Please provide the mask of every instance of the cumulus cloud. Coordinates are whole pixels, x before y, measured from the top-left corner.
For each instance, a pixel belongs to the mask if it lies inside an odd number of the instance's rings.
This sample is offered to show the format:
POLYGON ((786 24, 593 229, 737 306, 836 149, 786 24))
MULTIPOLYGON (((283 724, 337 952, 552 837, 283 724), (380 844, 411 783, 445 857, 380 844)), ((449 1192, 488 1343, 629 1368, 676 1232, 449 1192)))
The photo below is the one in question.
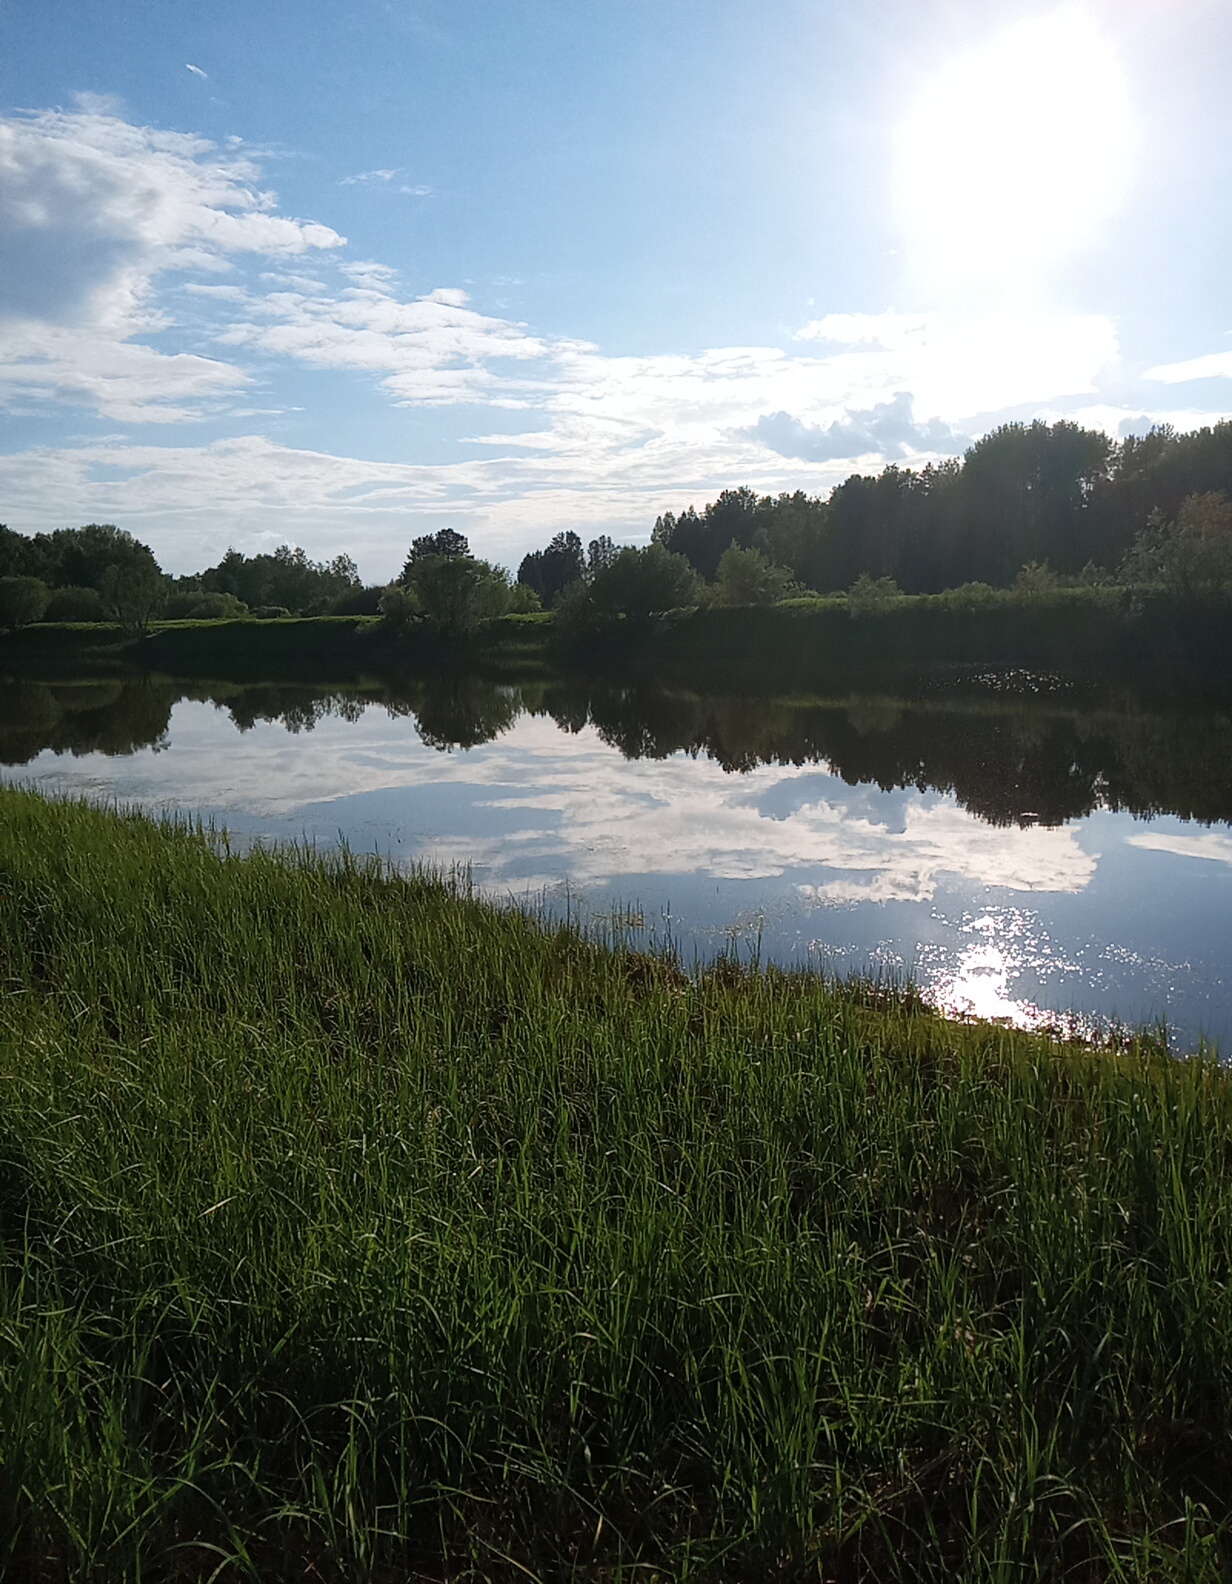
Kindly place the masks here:
POLYGON ((278 215, 275 195, 258 187, 257 166, 237 152, 221 155, 206 139, 129 124, 109 107, 89 102, 72 111, 53 110, 0 119, 0 319, 5 349, 0 368, 0 397, 13 392, 92 402, 102 414, 128 421, 135 417, 178 418, 194 414, 200 398, 225 392, 244 382, 244 375, 207 358, 162 353, 136 340, 170 328, 171 320, 155 295, 163 272, 225 270, 235 254, 292 257, 341 246, 345 240, 328 226, 278 215), (148 411, 141 412, 143 381, 148 381, 148 411))
POLYGON ((822 462, 874 455, 886 460, 899 460, 913 453, 952 453, 961 450, 969 440, 938 418, 917 424, 912 414, 913 398, 909 392, 899 392, 890 400, 863 411, 855 410, 825 426, 808 425, 784 411, 762 416, 749 434, 781 456, 809 461, 822 462))
MULTIPOLYGON (((282 214, 244 146, 130 125, 114 106, 90 101, 74 109, 0 118, 0 398, 27 410, 73 401, 122 423, 186 421, 219 412, 260 417, 255 369, 271 364, 366 374, 398 405, 482 404, 490 413, 448 465, 373 464, 280 445, 259 435, 192 447, 45 448, 3 460, 11 520, 33 529, 76 516, 116 518, 148 535, 178 569, 208 531, 207 554, 265 533, 267 522, 291 512, 320 545, 387 546, 374 569, 384 572, 405 538, 404 510, 461 523, 488 552, 512 559, 564 526, 642 538, 657 513, 738 480, 760 490, 826 489, 844 477, 851 459, 951 454, 987 413, 1087 395, 1118 352, 1110 320, 1024 309, 1017 315, 830 315, 803 327, 794 346, 721 346, 691 354, 608 357, 599 347, 487 312, 457 285, 409 288, 387 264, 349 258, 333 228, 282 214), (502 433, 501 409, 518 409, 518 421, 502 433)), ((401 178, 392 166, 344 179, 391 189, 401 178)))

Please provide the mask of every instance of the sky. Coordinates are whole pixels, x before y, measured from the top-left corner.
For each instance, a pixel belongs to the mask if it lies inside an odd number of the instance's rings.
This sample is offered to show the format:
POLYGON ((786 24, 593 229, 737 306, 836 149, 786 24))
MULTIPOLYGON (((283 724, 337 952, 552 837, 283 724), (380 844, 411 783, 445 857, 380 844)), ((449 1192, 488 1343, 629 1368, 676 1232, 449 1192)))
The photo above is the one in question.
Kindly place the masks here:
POLYGON ((412 538, 448 525, 467 534, 475 551, 511 567, 562 529, 644 543, 659 512, 704 504, 726 486, 823 494, 849 474, 952 457, 999 422, 1066 417, 1121 437, 1167 421, 1184 429, 1232 416, 1232 213, 1231 6, 1204 0, 552 0, 0 0, 0 520, 23 533, 109 520, 150 543, 169 572, 199 571, 233 545, 251 554, 289 541, 318 558, 350 553, 368 582, 393 577, 412 538))

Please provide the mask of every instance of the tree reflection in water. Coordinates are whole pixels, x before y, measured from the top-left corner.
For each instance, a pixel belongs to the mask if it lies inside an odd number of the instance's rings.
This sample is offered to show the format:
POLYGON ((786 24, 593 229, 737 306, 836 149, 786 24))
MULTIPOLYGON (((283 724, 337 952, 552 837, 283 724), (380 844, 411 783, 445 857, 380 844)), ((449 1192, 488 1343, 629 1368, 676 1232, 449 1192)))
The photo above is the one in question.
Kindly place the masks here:
POLYGON ((1082 706, 1058 698, 942 697, 924 702, 877 696, 824 700, 694 692, 654 684, 557 679, 518 684, 456 672, 333 689, 304 685, 185 684, 150 679, 65 682, 0 681, 0 763, 23 766, 41 752, 127 754, 164 744, 174 706, 183 698, 208 701, 229 714, 239 732, 272 721, 295 733, 310 732, 324 719, 356 720, 370 706, 413 721, 424 744, 441 751, 476 747, 508 730, 525 713, 551 718, 561 730, 576 734, 588 727, 627 758, 663 758, 680 752, 707 757, 734 774, 765 764, 825 766, 848 783, 948 792, 967 810, 992 824, 1055 825, 1103 808, 1147 815, 1168 813, 1209 823, 1232 819, 1232 721, 1226 712, 1197 709, 1164 713, 1121 698, 1114 705, 1082 706))

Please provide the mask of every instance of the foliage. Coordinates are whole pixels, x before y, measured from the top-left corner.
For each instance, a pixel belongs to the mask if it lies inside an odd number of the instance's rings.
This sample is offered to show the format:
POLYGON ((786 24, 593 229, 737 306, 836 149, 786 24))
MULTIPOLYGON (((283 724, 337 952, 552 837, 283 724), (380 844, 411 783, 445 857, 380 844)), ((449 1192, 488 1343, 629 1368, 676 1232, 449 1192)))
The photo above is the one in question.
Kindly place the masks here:
POLYGON ((502 569, 469 555, 445 554, 423 554, 409 558, 401 590, 407 597, 399 603, 388 594, 381 599, 382 615, 395 625, 417 615, 443 635, 457 638, 474 633, 480 626, 503 615, 510 608, 511 592, 508 576, 502 569))
POLYGON ((135 560, 125 564, 111 564, 103 574, 100 591, 105 610, 131 635, 142 636, 162 607, 166 596, 166 581, 157 567, 135 560))
POLYGON ((793 590, 790 575, 784 568, 776 566, 757 548, 744 549, 733 542, 719 560, 713 593, 714 603, 724 606, 770 605, 787 596, 793 590))
POLYGON ((543 609, 540 597, 534 588, 519 580, 511 588, 508 610, 510 614, 525 615, 539 612, 543 609))
POLYGON ((1130 587, 1158 587, 1186 599, 1232 591, 1232 501, 1223 493, 1209 492, 1187 496, 1181 505, 1174 522, 1166 522, 1160 513, 1154 514, 1121 565, 1121 578, 1130 587))
POLYGON ((866 573, 861 573, 847 592, 847 606, 853 617, 877 613, 887 608, 902 592, 892 578, 885 577, 873 579, 866 573))
POLYGON ((448 559, 470 557, 469 542, 465 536, 450 528, 446 528, 435 533, 418 537, 412 543, 398 581, 404 585, 411 581, 413 570, 417 563, 426 559, 442 557, 448 559))
POLYGON ((1047 563, 1063 580, 1121 562, 1155 510, 1171 522, 1189 493, 1232 492, 1232 420, 1181 435, 1166 427, 1115 444, 1105 435, 1065 421, 1052 423, 1003 424, 969 447, 963 457, 913 470, 892 463, 875 476, 852 475, 823 499, 799 492, 760 497, 747 488, 727 490, 703 509, 664 513, 655 523, 654 541, 685 556, 703 577, 713 579, 726 547, 756 548, 805 587, 832 591, 847 588, 861 575, 892 578, 907 592, 936 592, 974 581, 1006 588, 1025 563, 1047 563))
POLYGON ((716 577, 721 556, 730 544, 748 548, 758 527, 762 503, 751 489, 742 487, 724 491, 698 515, 692 506, 678 516, 668 512, 656 520, 651 541, 686 558, 702 577, 711 582, 716 577))
POLYGON ((669 958, 602 948, 444 885, 345 856, 229 851, 224 838, 0 792, 1 1084, 0 1573, 16 1578, 459 1577, 932 1580, 1220 1579, 1232 1482, 1232 1080, 1216 1063, 1170 1061, 1146 1048, 1090 1052, 984 1025, 950 1025, 886 990, 717 964, 691 979, 669 958))
POLYGON ((158 572, 158 564, 151 550, 127 532, 109 524, 89 524, 78 529, 63 529, 27 537, 16 534, 6 529, 0 530, 0 572, 37 577, 51 588, 86 587, 101 591, 106 573, 113 566, 138 566, 158 572))
POLYGON ((0 577, 0 628, 13 629, 28 625, 43 618, 49 602, 49 590, 41 580, 32 577, 18 576, 0 577))
POLYGON ((379 604, 380 615, 387 625, 396 629, 405 627, 422 614, 422 607, 414 587, 397 583, 387 587, 383 592, 379 604))
POLYGON ((1061 585, 1058 576, 1046 562, 1031 561, 1024 564, 1020 569, 1014 581, 1014 587, 1017 592, 1030 596, 1054 592, 1061 585))
POLYGON ((107 620, 107 613, 100 593, 95 588, 61 587, 52 591, 44 618, 47 622, 68 623, 99 623, 107 620))
POLYGON ((231 595, 252 610, 262 606, 281 606, 293 613, 305 615, 325 614, 336 600, 361 589, 356 563, 347 555, 339 555, 327 562, 314 562, 302 548, 283 544, 270 553, 248 557, 234 548, 228 550, 218 565, 201 573, 199 581, 203 590, 231 595))
POLYGON ((618 552, 610 565, 597 575, 590 587, 591 600, 598 611, 619 614, 642 621, 652 615, 696 603, 699 590, 698 579, 684 556, 670 552, 658 541, 642 548, 625 546, 618 552))
POLYGON ((608 568, 614 561, 618 552, 616 546, 610 536, 600 535, 589 542, 587 553, 586 570, 586 580, 591 583, 597 575, 608 568))
POLYGON ((580 537, 573 531, 558 533, 544 550, 532 552, 524 557, 517 574, 517 582, 532 589, 538 596, 543 607, 552 608, 561 592, 572 583, 585 581, 587 566, 580 537))
POLYGON ((162 615, 168 620, 237 620, 250 615, 249 608, 232 594, 187 588, 177 590, 168 596, 163 606, 162 615))
POLYGON ((330 604, 328 613, 332 615, 375 616, 380 615, 380 603, 385 591, 385 585, 357 585, 334 598, 330 604))

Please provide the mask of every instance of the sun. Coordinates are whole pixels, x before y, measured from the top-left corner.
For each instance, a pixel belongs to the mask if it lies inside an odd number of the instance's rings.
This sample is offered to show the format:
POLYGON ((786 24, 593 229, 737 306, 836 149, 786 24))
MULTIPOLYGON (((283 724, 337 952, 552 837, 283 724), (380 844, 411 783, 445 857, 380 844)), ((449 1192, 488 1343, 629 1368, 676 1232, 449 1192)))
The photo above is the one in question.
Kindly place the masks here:
POLYGON ((897 155, 898 206, 912 264, 937 285, 953 287, 1021 287, 1031 285, 1052 265, 1084 247, 1121 202, 1131 169, 1133 120, 1128 82, 1115 48, 1087 11, 1069 7, 1012 24, 984 43, 949 60, 917 94, 899 127, 897 155))

